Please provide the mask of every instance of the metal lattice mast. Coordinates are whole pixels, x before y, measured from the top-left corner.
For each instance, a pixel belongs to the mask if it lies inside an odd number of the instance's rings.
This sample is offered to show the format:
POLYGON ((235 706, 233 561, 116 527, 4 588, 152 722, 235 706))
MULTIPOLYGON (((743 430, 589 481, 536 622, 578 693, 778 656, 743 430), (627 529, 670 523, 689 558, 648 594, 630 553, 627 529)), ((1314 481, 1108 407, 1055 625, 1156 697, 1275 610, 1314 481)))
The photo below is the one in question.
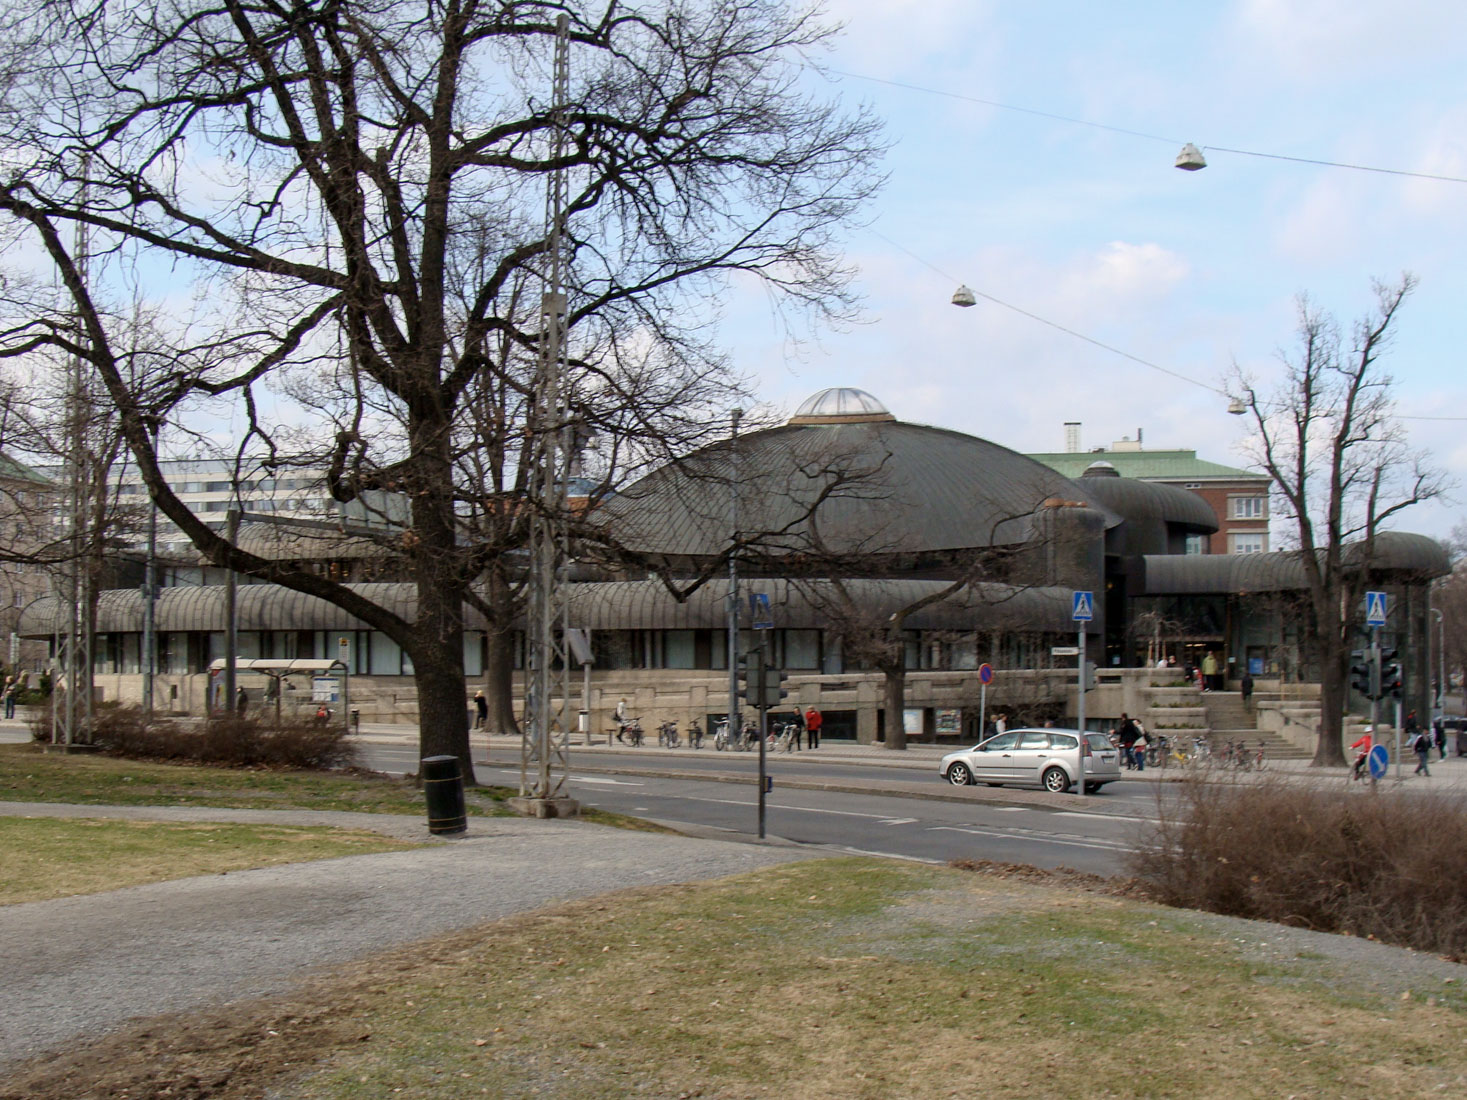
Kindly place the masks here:
POLYGON ((565 152, 565 107, 568 96, 568 16, 558 16, 553 70, 551 158, 546 215, 548 250, 541 307, 543 333, 531 418, 537 461, 533 476, 530 528, 530 573, 528 591, 529 658, 520 782, 521 796, 548 800, 561 796, 568 766, 568 729, 565 719, 569 687, 569 662, 564 646, 565 609, 562 574, 565 562, 564 507, 571 446, 568 434, 564 378, 566 302, 563 230, 566 194, 564 172, 558 165, 565 152))
MULTIPOLYGON (((92 711, 93 592, 91 522, 93 499, 93 473, 89 452, 89 427, 93 412, 86 360, 77 354, 70 361, 65 407, 67 440, 66 466, 67 516, 67 560, 61 574, 59 588, 60 602, 68 618, 58 632, 56 659, 60 677, 53 671, 53 742, 68 746, 89 739, 92 711), (62 680, 66 687, 63 695, 55 690, 62 680)), ((77 269, 85 283, 89 266, 89 232, 84 222, 77 222, 74 249, 77 269)), ((88 196, 88 162, 82 159, 81 205, 85 206, 88 196)))

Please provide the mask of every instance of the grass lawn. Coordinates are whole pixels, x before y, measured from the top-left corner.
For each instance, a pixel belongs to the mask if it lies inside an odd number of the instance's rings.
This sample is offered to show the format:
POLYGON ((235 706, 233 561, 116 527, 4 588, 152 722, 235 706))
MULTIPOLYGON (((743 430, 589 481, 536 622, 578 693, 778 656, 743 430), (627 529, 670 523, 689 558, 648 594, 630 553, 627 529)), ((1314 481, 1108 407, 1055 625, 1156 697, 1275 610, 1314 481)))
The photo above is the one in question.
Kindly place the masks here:
POLYGON ((858 1098, 997 1097, 1385 1097, 1463 1094, 1467 1087, 1467 1005, 1461 985, 1423 969, 1407 979, 1278 936, 1283 930, 1049 886, 896 862, 851 858, 795 864, 711 883, 634 890, 565 905, 352 963, 291 1001, 239 1006, 201 1020, 147 1021, 145 1035, 120 1034, 69 1062, 39 1064, 11 1086, 41 1100, 76 1094, 159 1095, 185 1078, 227 1079, 217 1100, 269 1094, 308 1100, 509 1098, 718 1097, 858 1098))
MULTIPOLYGON (((0 745, 0 804, 5 800, 114 805, 207 806, 238 808, 337 810, 417 815, 424 814, 423 795, 409 782, 384 776, 354 772, 305 772, 223 768, 135 761, 97 755, 44 753, 37 745, 0 745)), ((511 812, 501 804, 510 792, 502 788, 477 788, 466 792, 468 814, 498 816, 511 812)))
POLYGON ((166 880, 349 855, 399 850, 415 846, 365 831, 330 828, 221 823, 172 823, 83 819, 0 817, 0 905, 89 893, 166 880))

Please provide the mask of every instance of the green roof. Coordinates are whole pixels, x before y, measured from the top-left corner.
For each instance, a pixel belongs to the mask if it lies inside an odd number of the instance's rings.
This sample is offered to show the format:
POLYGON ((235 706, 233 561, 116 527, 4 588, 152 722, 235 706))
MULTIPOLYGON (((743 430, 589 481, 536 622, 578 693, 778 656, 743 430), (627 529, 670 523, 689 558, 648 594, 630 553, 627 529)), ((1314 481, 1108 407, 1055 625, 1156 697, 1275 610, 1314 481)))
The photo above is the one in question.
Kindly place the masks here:
POLYGON ((0 452, 0 479, 9 479, 24 480, 45 486, 50 486, 54 484, 50 479, 26 465, 0 452))
POLYGON ((1027 456, 1071 478, 1080 477, 1088 467, 1098 461, 1108 462, 1122 477, 1156 480, 1252 480, 1268 482, 1267 475, 1198 459, 1195 450, 1141 450, 1137 451, 1104 451, 1033 453, 1027 456))

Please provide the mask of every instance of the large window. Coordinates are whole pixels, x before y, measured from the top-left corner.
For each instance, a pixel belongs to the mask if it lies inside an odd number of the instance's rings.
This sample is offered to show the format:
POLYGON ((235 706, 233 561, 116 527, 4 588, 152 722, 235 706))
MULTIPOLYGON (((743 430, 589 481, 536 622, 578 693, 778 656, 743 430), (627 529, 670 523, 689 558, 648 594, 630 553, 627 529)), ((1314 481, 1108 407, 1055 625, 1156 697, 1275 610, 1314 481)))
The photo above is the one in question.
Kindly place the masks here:
POLYGON ((1184 554, 1189 555, 1203 555, 1208 553, 1210 536, 1203 534, 1188 534, 1185 538, 1184 554))
POLYGON ((1266 553, 1266 534, 1262 532, 1242 532, 1229 534, 1229 551, 1233 554, 1266 553))
POLYGON ((1266 518, 1266 504, 1267 498, 1263 496, 1237 496, 1229 498, 1230 518, 1237 519, 1261 519, 1266 518))

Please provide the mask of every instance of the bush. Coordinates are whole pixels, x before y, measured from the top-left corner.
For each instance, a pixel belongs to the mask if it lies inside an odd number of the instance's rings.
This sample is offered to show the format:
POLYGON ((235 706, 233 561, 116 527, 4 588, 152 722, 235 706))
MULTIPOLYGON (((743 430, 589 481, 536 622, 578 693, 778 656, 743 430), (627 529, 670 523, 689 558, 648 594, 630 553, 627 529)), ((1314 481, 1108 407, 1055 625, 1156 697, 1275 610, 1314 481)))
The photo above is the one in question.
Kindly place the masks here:
POLYGON ((1461 959, 1467 956, 1467 810, 1447 796, 1430 793, 1307 789, 1272 780, 1257 784, 1184 783, 1177 801, 1164 805, 1154 833, 1133 857, 1131 870, 1153 898, 1167 904, 1375 939, 1461 959))
MULTIPOLYGON (((345 766, 353 761, 355 751, 340 725, 326 726, 306 721, 286 722, 276 726, 259 717, 220 716, 204 721, 149 717, 140 708, 113 706, 98 707, 89 735, 79 739, 110 755, 144 759, 186 761, 226 766, 324 769, 345 766)), ((31 720, 34 739, 51 741, 50 712, 31 720)))

